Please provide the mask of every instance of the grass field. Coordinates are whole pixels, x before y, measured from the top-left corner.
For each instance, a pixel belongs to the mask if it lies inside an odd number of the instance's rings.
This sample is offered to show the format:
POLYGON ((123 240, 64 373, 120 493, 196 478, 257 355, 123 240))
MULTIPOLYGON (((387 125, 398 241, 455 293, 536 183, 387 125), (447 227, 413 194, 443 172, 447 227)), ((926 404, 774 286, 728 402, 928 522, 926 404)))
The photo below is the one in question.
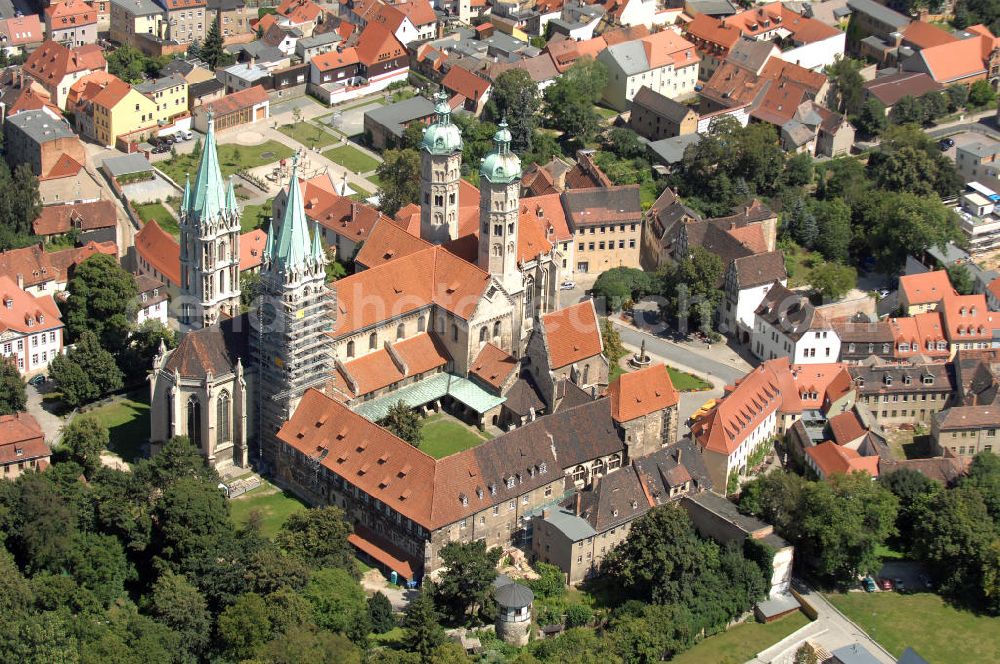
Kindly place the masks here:
POLYGON ((230 501, 230 511, 233 522, 239 526, 245 525, 249 520, 253 512, 258 512, 261 519, 261 535, 272 539, 291 514, 306 509, 305 505, 290 493, 278 491, 269 493, 265 492, 265 485, 230 501))
POLYGON ((144 223, 154 219, 161 228, 172 235, 179 236, 179 223, 170 211, 162 203, 149 203, 140 205, 134 206, 139 217, 144 223))
POLYGON ((797 612, 772 623, 764 624, 749 622, 736 626, 725 632, 711 636, 671 660, 675 664, 741 664, 752 658, 758 653, 809 623, 804 613, 797 612))
MULTIPOLYGON (((272 140, 256 146, 247 146, 230 144, 218 145, 217 149, 222 175, 227 177, 242 169, 250 169, 291 157, 293 153, 292 148, 272 140)), ((186 175, 195 176, 200 158, 186 153, 159 163, 158 167, 178 184, 183 185, 186 175)))
MULTIPOLYGON (((681 392, 687 392, 711 389, 712 385, 697 376, 674 368, 668 365, 667 369, 674 387, 681 392)), ((609 369, 609 382, 614 380, 623 373, 629 372, 616 364, 609 369)))
POLYGON ((455 421, 440 415, 432 415, 423 421, 422 428, 422 440, 420 446, 420 450, 435 458, 441 458, 478 445, 489 438, 489 434, 476 434, 463 425, 455 421))
POLYGON ((619 114, 619 111, 614 110, 603 106, 598 105, 594 105, 595 111, 600 115, 602 119, 607 120, 619 114))
POLYGON ((954 662, 1000 662, 1000 618, 981 616, 952 607, 936 594, 922 593, 905 595, 893 592, 832 594, 826 596, 836 607, 853 620, 894 655, 899 656, 909 645, 931 664, 942 664, 954 662))
POLYGON ((342 145, 326 151, 323 155, 338 164, 355 173, 363 173, 374 170, 378 166, 379 162, 366 154, 349 145, 342 145))
POLYGON ((148 396, 148 391, 137 390, 109 404, 99 407, 87 413, 97 416, 108 428, 110 435, 109 448, 128 462, 134 462, 143 456, 142 448, 149 441, 150 423, 148 396))
POLYGON ((322 148, 330 145, 337 141, 337 138, 316 125, 305 122, 292 125, 286 125, 279 127, 279 131, 309 148, 316 147, 322 148))
POLYGON ((356 194, 352 195, 351 198, 357 201, 362 202, 371 197, 372 193, 355 183, 350 183, 349 185, 351 189, 355 190, 356 194))
POLYGON ((262 227, 265 218, 270 217, 272 213, 272 208, 273 198, 259 204, 245 206, 242 211, 241 222, 241 229, 243 233, 262 227))

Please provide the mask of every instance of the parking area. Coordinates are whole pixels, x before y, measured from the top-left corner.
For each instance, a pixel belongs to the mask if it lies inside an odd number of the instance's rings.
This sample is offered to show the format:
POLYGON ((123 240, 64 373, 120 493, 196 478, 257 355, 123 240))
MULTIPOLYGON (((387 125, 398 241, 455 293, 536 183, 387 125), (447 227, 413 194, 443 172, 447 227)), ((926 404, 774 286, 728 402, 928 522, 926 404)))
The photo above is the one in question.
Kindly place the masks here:
POLYGON ((927 583, 929 577, 921 563, 907 560, 886 560, 877 576, 877 580, 884 579, 892 579, 895 586, 901 580, 904 592, 925 592, 929 590, 927 583))
POLYGON ((970 131, 964 131, 948 136, 955 144, 942 152, 954 162, 956 158, 956 148, 962 146, 990 139, 982 133, 970 131))
POLYGON ((355 136, 363 133, 364 129, 364 114, 368 111, 379 107, 383 104, 379 102, 373 101, 371 103, 365 104, 344 110, 339 110, 335 108, 333 113, 323 118, 323 121, 332 127, 342 132, 348 136, 355 136))

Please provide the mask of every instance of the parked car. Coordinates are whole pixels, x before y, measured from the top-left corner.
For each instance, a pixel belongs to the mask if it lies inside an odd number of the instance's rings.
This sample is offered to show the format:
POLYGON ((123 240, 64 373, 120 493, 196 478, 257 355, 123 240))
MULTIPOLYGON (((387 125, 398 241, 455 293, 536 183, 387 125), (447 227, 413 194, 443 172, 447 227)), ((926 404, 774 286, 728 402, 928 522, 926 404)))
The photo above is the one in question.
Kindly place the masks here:
POLYGON ((862 584, 865 591, 870 593, 876 591, 877 589, 875 581, 870 576, 866 576, 863 580, 862 584))
POLYGON ((927 590, 933 590, 934 586, 933 582, 927 574, 922 573, 919 578, 921 582, 927 590))
POLYGON ((883 299, 889 296, 890 292, 890 290, 885 288, 883 288, 876 291, 877 295, 879 299, 883 299))
POLYGON ((28 384, 34 386, 39 386, 43 385, 46 381, 46 376, 40 374, 35 376, 28 380, 28 384))
POLYGON ((189 130, 183 130, 182 132, 180 131, 177 133, 183 133, 184 140, 191 140, 195 137, 194 136, 193 132, 189 130))
POLYGON ((689 422, 692 423, 705 416, 710 410, 716 406, 717 402, 715 399, 709 399, 697 410, 690 416, 689 422))
POLYGON ((565 281, 561 283, 560 288, 562 290, 573 290, 576 286, 575 282, 571 281, 565 281))
POLYGON ((955 142, 952 138, 944 138, 939 142, 939 146, 942 151, 946 151, 950 148, 955 146, 955 142))
POLYGON ((898 577, 894 579, 895 589, 897 592, 904 593, 907 591, 906 587, 902 579, 898 577))
POLYGON ((894 583, 892 579, 887 578, 883 577, 884 578, 879 579, 878 584, 881 590, 888 591, 892 591, 894 588, 894 583))
POLYGON ((168 135, 166 136, 161 137, 162 142, 167 145, 173 145, 176 141, 173 136, 168 135))
POLYGON ((161 142, 160 144, 154 146, 151 152, 155 154, 159 154, 166 153, 170 151, 170 146, 161 142))
POLYGON ((162 143, 162 139, 157 136, 151 136, 147 139, 147 143, 153 147, 160 145, 162 143))
POLYGON ((184 135, 182 131, 178 130, 173 135, 173 137, 176 143, 179 143, 184 141, 185 139, 184 135))

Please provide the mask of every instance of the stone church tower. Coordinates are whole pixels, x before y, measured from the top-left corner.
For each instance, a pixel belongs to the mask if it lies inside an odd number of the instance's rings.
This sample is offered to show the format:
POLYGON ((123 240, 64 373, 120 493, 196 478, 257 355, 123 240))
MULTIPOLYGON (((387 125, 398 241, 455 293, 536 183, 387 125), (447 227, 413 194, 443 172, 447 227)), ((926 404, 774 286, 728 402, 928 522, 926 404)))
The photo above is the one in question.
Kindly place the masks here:
POLYGON ((182 325, 190 330, 215 325, 223 315, 231 317, 240 314, 240 214, 232 181, 226 186, 221 175, 214 134, 214 121, 210 116, 205 143, 194 185, 189 180, 185 183, 180 220, 180 256, 181 270, 180 301, 181 307, 180 318, 182 325))
POLYGON ((437 121, 425 129, 421 146, 421 219, 420 234, 423 239, 436 245, 458 238, 459 185, 461 177, 462 139, 460 128, 451 122, 451 110, 445 93, 438 93, 435 107, 437 121))
POLYGON ((511 134, 505 121, 502 121, 494 137, 495 147, 482 162, 480 169, 480 224, 478 264, 500 282, 509 293, 516 296, 524 290, 524 278, 518 266, 518 239, 521 167, 520 159, 510 148, 511 134))
POLYGON ((306 388, 325 381, 333 365, 327 333, 332 327, 335 295, 326 285, 325 268, 328 260, 322 246, 318 227, 314 228, 311 239, 297 175, 298 154, 293 159, 293 165, 285 207, 280 220, 275 219, 268 231, 261 272, 259 304, 255 313, 250 343, 257 370, 256 410, 259 420, 259 452, 267 465, 274 465, 277 431, 291 416, 306 388))

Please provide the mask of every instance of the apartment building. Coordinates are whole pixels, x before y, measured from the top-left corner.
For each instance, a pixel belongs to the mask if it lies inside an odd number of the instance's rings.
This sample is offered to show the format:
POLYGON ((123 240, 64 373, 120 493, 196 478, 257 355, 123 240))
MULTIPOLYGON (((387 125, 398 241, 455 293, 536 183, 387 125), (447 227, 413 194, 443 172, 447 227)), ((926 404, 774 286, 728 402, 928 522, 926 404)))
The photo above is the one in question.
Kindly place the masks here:
POLYGON ((604 101, 613 108, 620 111, 628 110, 630 103, 643 86, 670 98, 676 98, 693 93, 697 84, 700 58, 693 44, 668 29, 642 38, 613 45, 601 51, 596 58, 608 68, 608 80, 603 97, 604 101))
POLYGON ((908 424, 920 424, 929 425, 933 416, 946 407, 955 388, 954 374, 950 365, 945 363, 899 364, 884 363, 880 361, 869 361, 862 365, 852 366, 848 368, 857 392, 857 402, 865 406, 882 426, 908 424))
POLYGON ((598 274, 615 267, 640 268, 640 244, 642 235, 643 215, 638 184, 606 187, 594 187, 566 190, 562 195, 563 208, 576 245, 574 250, 575 272, 598 274))
POLYGON ((188 44, 194 41, 203 42, 206 34, 206 16, 207 0, 157 0, 166 13, 167 31, 166 37, 182 44, 188 44))
POLYGON ((58 307, 51 295, 32 295, 22 289, 16 281, 9 276, 4 275, 0 277, 0 355, 14 363, 22 377, 29 377, 46 371, 50 362, 63 352, 63 325, 58 307))
POLYGON ((52 4, 45 9, 45 27, 49 39, 73 48, 97 42, 98 26, 97 12, 93 3, 84 2, 84 0, 65 0, 56 4, 52 4))

